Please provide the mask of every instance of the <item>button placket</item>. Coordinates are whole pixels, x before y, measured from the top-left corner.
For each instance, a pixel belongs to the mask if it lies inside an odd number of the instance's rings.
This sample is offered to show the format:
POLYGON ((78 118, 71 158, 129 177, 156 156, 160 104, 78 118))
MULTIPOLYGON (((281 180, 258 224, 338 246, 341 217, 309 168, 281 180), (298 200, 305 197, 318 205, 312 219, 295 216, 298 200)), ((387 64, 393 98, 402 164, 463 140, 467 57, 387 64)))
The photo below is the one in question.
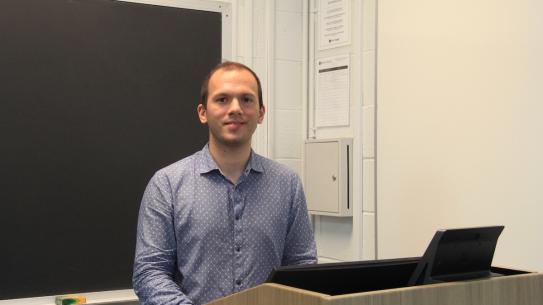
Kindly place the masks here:
POLYGON ((239 185, 236 185, 233 189, 233 194, 232 198, 233 202, 234 224, 234 244, 233 246, 234 250, 235 270, 236 290, 240 291, 243 277, 243 267, 241 253, 243 240, 242 235, 243 231, 241 221, 240 221, 243 208, 243 197, 239 185))

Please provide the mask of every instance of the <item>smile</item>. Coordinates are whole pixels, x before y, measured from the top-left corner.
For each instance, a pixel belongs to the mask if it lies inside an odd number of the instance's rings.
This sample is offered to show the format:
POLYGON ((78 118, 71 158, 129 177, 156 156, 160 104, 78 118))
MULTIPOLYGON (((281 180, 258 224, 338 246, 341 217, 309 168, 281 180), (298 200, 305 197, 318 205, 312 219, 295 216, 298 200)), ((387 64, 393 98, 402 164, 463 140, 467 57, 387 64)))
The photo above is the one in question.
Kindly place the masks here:
POLYGON ((233 121, 231 122, 225 122, 224 125, 236 126, 244 124, 243 122, 233 121))

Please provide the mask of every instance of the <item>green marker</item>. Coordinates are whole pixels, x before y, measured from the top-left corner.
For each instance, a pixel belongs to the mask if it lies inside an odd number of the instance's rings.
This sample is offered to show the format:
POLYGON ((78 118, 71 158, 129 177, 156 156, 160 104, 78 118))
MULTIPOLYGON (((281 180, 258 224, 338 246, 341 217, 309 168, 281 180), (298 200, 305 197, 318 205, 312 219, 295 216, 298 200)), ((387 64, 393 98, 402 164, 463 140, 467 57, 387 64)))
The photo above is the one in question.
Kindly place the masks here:
POLYGON ((55 299, 55 304, 58 305, 66 305, 85 304, 87 299, 83 296, 79 295, 64 295, 62 296, 57 296, 55 299))

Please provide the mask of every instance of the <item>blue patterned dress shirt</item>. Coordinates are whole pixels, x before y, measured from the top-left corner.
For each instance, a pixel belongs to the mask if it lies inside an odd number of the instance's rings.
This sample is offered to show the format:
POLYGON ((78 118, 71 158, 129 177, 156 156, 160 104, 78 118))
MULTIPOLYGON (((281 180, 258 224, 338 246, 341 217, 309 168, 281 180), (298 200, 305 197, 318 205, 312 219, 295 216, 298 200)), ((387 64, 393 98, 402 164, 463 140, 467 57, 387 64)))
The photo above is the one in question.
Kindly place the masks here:
POLYGON ((252 152, 245 170, 236 184, 231 183, 221 172, 212 158, 206 145, 202 150, 157 172, 147 186, 140 208, 133 279, 134 289, 143 305, 205 304, 210 301, 263 283, 272 269, 277 266, 316 263, 316 248, 301 182, 298 176, 285 166, 252 152))

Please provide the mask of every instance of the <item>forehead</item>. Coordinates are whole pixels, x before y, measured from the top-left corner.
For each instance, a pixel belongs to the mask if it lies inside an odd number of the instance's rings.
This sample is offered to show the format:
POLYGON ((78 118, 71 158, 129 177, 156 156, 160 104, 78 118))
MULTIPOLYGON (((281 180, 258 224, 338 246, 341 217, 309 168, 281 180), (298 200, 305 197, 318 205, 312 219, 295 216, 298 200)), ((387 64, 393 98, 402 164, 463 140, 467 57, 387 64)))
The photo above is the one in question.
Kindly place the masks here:
POLYGON ((214 72, 211 76, 208 84, 210 93, 216 90, 224 89, 228 89, 249 90, 254 92, 252 93, 257 93, 258 87, 257 81, 251 72, 245 69, 237 68, 223 68, 214 72))

